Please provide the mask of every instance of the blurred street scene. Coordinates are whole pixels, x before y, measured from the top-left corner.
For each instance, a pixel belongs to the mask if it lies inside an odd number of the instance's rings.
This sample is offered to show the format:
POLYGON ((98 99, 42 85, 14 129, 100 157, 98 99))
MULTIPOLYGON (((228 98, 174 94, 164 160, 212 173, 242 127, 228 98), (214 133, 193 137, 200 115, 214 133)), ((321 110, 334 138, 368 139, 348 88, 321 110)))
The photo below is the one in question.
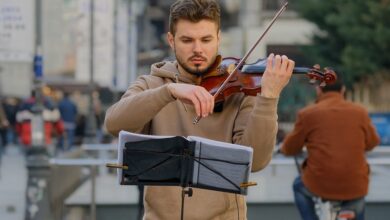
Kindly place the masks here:
MULTIPOLYGON (((115 170, 106 168, 105 164, 117 160, 117 139, 106 132, 104 128, 105 111, 124 94, 127 88, 139 75, 149 73, 150 65, 159 61, 176 59, 166 41, 169 7, 175 0, 0 0, 0 219, 14 220, 31 219, 57 219, 61 220, 96 219, 138 219, 140 215, 139 190, 136 186, 119 186, 115 170)), ((370 11, 362 20, 364 24, 357 24, 349 20, 342 24, 339 11, 332 17, 328 17, 333 23, 327 27, 319 17, 325 17, 329 11, 309 11, 308 1, 300 0, 290 4, 287 10, 275 24, 246 63, 252 63, 272 53, 285 54, 296 62, 296 67, 331 66, 347 74, 348 89, 345 98, 366 107, 381 138, 381 145, 367 155, 371 168, 371 180, 369 193, 367 197, 367 220, 389 220, 390 212, 390 116, 390 25, 390 3, 386 1, 372 1, 370 11), (376 29, 367 28, 371 23, 377 24, 376 29), (328 33, 333 26, 336 33, 328 33)), ((266 169, 250 177, 259 184, 250 189, 248 196, 248 219, 296 219, 300 216, 294 206, 291 184, 298 173, 292 158, 276 155, 266 169)), ((278 0, 220 0, 222 13, 222 35, 220 53, 225 57, 242 57, 262 32, 284 1, 278 0)), ((307 105, 315 102, 315 90, 305 75, 295 75, 283 92, 278 107, 279 129, 277 140, 278 145, 293 128, 297 111, 307 105)), ((348 12, 350 17, 360 16, 365 1, 360 0, 355 4, 360 7, 348 12)))

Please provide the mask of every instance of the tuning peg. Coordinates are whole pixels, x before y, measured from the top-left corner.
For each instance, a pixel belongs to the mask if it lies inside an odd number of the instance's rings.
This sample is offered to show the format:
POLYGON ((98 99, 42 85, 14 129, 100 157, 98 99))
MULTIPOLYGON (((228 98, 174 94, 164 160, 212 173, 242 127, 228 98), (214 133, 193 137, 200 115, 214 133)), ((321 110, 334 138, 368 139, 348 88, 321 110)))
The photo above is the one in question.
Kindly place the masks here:
POLYGON ((320 83, 320 87, 325 87, 326 85, 326 83, 327 82, 323 81, 320 83))
POLYGON ((319 64, 315 64, 313 67, 313 69, 318 70, 320 70, 320 65, 319 64))
POLYGON ((309 80, 310 85, 311 84, 312 84, 316 83, 316 79, 312 78, 309 80))
POLYGON ((324 67, 325 74, 326 73, 330 73, 334 72, 333 68, 331 67, 324 67))
POLYGON ((334 68, 329 67, 325 67, 324 69, 325 75, 325 81, 328 83, 332 83, 336 81, 337 79, 337 75, 333 69, 334 68))

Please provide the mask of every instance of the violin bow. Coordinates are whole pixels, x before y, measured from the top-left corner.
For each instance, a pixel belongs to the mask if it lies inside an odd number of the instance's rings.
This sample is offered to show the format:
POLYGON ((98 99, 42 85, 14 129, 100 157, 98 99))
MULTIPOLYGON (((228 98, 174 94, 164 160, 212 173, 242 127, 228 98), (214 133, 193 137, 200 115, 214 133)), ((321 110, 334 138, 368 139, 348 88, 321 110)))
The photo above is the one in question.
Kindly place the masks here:
MULTIPOLYGON (((226 85, 237 71, 239 69, 240 69, 247 59, 257 46, 264 37, 271 27, 276 20, 285 10, 287 8, 288 2, 285 2, 283 5, 275 15, 268 25, 264 31, 254 44, 244 56, 225 80, 218 89, 214 95, 213 94, 214 99, 221 93, 226 85)), ((193 124, 197 124, 200 120, 202 116, 198 116, 194 118, 193 123, 193 124)))

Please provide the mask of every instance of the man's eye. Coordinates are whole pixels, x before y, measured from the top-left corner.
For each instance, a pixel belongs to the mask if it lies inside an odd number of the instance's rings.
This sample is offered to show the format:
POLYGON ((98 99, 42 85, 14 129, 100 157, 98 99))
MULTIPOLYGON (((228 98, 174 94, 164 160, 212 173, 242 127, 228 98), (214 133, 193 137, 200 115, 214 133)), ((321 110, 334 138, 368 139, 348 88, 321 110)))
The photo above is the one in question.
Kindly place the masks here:
POLYGON ((210 39, 203 39, 202 42, 207 43, 213 41, 210 39))
POLYGON ((184 43, 191 43, 193 41, 189 39, 185 39, 181 41, 184 43))

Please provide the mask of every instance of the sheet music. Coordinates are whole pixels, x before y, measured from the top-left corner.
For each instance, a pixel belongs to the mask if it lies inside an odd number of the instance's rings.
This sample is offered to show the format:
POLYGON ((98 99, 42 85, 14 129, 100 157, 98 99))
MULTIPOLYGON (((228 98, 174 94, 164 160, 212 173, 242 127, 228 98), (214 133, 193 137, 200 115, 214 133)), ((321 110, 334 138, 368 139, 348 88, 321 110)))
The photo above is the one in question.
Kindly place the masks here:
POLYGON ((220 141, 218 141, 210 139, 197 136, 188 136, 187 139, 188 140, 198 141, 204 143, 206 143, 212 145, 224 147, 232 149, 237 149, 244 150, 249 152, 253 152, 253 149, 247 146, 236 144, 229 143, 220 141))
POLYGON ((236 190, 239 185, 244 182, 248 182, 251 170, 253 150, 252 148, 246 146, 217 141, 195 136, 189 136, 188 140, 198 141, 195 149, 196 157, 200 158, 199 160, 202 164, 195 162, 194 167, 194 176, 193 178, 194 184, 200 184, 204 185, 217 186, 225 189, 236 190), (231 181, 226 181, 225 177, 231 181), (243 165, 236 164, 241 162, 243 165), (236 186, 234 186, 231 182, 233 182, 236 186), (215 172, 221 173, 219 175, 215 172), (225 178, 223 179, 222 174, 225 178))

